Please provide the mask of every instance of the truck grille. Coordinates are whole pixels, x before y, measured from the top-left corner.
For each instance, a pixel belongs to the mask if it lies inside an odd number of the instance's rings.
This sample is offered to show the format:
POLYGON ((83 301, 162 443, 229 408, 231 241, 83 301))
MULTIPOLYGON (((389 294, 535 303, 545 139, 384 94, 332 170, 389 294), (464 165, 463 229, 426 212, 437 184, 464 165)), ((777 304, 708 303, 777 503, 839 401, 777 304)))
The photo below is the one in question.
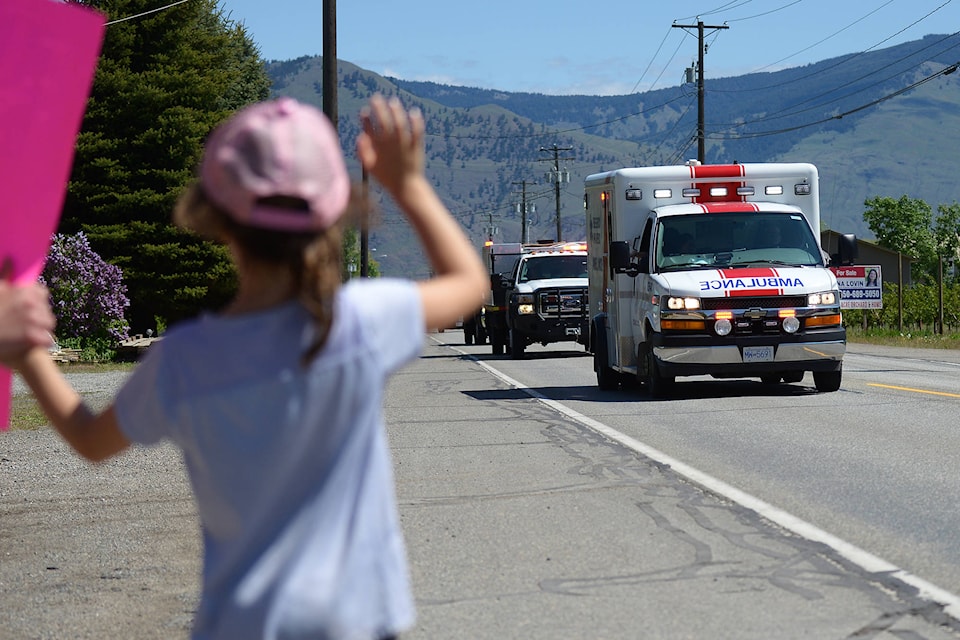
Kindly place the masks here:
POLYGON ((550 288, 537 290, 536 297, 538 314, 545 318, 576 318, 584 316, 587 311, 587 289, 570 289, 550 288))
POLYGON ((762 309, 796 308, 807 307, 807 296, 755 297, 735 296, 736 297, 713 298, 701 298, 701 308, 705 310, 732 310, 757 308, 762 309))

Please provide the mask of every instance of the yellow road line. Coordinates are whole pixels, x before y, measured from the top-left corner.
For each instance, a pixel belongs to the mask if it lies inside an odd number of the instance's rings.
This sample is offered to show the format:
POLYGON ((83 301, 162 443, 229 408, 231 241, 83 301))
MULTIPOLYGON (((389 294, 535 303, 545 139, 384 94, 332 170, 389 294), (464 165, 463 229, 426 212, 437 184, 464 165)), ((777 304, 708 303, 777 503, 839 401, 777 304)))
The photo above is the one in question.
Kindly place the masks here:
POLYGON ((884 388, 912 392, 956 398, 960 398, 960 394, 951 393, 912 388, 874 383, 868 383, 867 386, 879 387, 884 388))

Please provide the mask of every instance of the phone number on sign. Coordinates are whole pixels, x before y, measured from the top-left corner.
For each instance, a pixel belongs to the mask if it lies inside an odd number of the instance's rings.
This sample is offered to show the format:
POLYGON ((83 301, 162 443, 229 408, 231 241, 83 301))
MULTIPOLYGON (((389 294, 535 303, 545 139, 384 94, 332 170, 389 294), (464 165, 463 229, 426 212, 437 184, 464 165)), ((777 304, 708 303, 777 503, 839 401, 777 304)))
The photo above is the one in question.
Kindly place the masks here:
POLYGON ((841 289, 841 299, 881 299, 881 293, 879 289, 841 289))

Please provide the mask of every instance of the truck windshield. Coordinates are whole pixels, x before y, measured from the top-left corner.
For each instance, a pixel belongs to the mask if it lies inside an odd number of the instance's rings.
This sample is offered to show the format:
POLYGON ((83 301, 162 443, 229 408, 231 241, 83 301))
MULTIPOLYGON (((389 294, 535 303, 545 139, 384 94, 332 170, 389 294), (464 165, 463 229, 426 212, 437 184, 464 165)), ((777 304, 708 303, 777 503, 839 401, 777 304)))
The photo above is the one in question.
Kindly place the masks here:
POLYGON ((523 282, 534 280, 565 278, 588 278, 587 257, 583 255, 555 254, 556 255, 531 256, 521 263, 518 282, 523 282))
POLYGON ((729 212, 665 217, 658 223, 655 242, 655 258, 657 271, 671 271, 687 269, 765 265, 820 266, 824 264, 819 245, 804 217, 796 213, 729 212))

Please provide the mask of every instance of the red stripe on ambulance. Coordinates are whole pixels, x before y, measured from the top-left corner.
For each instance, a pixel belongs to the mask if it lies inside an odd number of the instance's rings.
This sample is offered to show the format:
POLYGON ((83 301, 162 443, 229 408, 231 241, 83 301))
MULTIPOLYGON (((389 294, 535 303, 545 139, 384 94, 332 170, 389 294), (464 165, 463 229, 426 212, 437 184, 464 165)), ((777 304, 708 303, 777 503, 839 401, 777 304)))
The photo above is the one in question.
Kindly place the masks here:
MULTIPOLYGON (((692 198, 692 203, 712 205, 718 203, 729 205, 735 203, 744 203, 747 197, 738 195, 737 189, 745 184, 741 181, 734 180, 727 182, 716 182, 717 178, 742 178, 745 174, 744 165, 733 164, 731 165, 694 165, 689 167, 692 181, 691 186, 700 190, 700 195, 692 198), (722 187, 726 189, 725 195, 712 195, 710 191, 711 187, 722 187), (697 182, 698 179, 711 181, 708 182, 697 182)), ((725 209, 711 209, 710 212, 721 212, 725 209)))
POLYGON ((742 201, 734 202, 721 202, 699 203, 701 208, 704 213, 714 213, 735 212, 750 211, 759 212, 759 207, 755 204, 742 201))
POLYGON ((771 268, 745 268, 741 269, 725 269, 719 270, 722 280, 737 281, 738 286, 724 289, 724 297, 771 296, 783 295, 783 287, 772 287, 756 284, 760 281, 764 283, 770 278, 775 279, 779 278, 778 270, 771 268))

